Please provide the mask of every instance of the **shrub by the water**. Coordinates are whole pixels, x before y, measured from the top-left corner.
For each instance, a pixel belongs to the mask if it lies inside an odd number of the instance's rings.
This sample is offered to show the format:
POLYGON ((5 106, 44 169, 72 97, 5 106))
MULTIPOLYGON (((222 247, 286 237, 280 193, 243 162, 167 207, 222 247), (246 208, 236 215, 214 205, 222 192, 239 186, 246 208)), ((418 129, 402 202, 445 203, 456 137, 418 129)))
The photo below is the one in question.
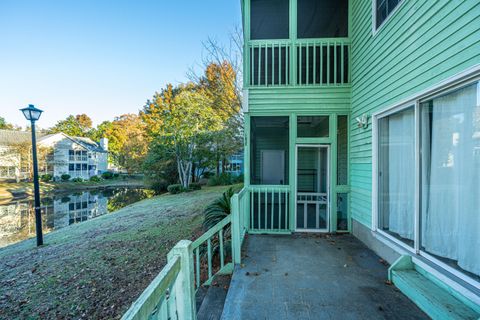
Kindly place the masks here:
POLYGON ((102 179, 98 176, 93 176, 88 179, 92 182, 100 182, 101 180, 102 179))
POLYGON ((172 194, 177 194, 181 193, 185 191, 184 187, 180 184, 172 184, 174 185, 169 185, 167 188, 168 192, 172 194))
POLYGON ((112 172, 107 171, 102 173, 102 178, 105 179, 112 179, 114 175, 113 174, 112 172))
POLYGON ((150 190, 151 188, 154 192, 154 193, 158 195, 167 191, 168 183, 164 181, 154 181, 150 183, 150 190))
POLYGON ((61 178, 62 181, 66 181, 70 180, 71 176, 68 174, 63 174, 62 173, 61 178))
POLYGON ((84 180, 82 178, 78 177, 74 178, 70 181, 77 183, 79 182, 83 182, 84 180))
POLYGON ((46 182, 48 182, 52 180, 53 178, 54 177, 50 174, 45 174, 40 177, 41 181, 46 182))

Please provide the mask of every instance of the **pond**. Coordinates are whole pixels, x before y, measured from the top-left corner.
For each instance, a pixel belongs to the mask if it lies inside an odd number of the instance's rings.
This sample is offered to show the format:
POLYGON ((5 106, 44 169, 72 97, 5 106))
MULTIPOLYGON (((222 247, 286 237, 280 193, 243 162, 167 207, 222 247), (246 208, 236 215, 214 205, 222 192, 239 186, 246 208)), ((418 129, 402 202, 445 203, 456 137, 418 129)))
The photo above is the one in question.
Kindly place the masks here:
MULTIPOLYGON (((109 189, 81 191, 66 193, 61 193, 41 198, 42 226, 44 233, 65 227, 69 225, 82 222, 117 210, 133 203, 153 196, 153 191, 145 189, 119 188, 107 188, 109 189)), ((0 248, 35 236, 35 217, 33 207, 33 198, 15 200, 0 204, 0 248)))

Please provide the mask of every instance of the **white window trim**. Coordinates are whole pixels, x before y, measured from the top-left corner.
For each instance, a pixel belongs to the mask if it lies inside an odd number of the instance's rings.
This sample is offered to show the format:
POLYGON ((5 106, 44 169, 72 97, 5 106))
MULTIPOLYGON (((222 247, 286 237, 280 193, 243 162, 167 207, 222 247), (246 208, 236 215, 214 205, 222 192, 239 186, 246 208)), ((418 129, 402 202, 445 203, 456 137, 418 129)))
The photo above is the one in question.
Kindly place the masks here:
POLYGON ((376 27, 377 17, 376 9, 378 0, 372 0, 372 33, 374 37, 382 27, 389 21, 392 16, 394 16, 399 9, 406 1, 402 0, 400 1, 394 9, 378 27, 379 28, 376 27))
POLYGON ((433 86, 397 103, 372 114, 372 222, 371 229, 379 240, 401 254, 410 253, 413 258, 420 256, 447 272, 446 275, 432 268, 428 270, 439 279, 448 278, 448 273, 464 281, 470 285, 480 290, 480 283, 459 270, 453 268, 420 249, 420 228, 419 224, 420 218, 420 159, 419 155, 420 147, 420 141, 419 137, 420 133, 420 102, 449 92, 480 80, 480 64, 478 64, 433 86), (415 221, 414 246, 413 248, 396 238, 377 228, 378 219, 378 120, 403 110, 411 106, 415 106, 415 184, 415 221), (397 250, 400 248, 404 250, 397 250))

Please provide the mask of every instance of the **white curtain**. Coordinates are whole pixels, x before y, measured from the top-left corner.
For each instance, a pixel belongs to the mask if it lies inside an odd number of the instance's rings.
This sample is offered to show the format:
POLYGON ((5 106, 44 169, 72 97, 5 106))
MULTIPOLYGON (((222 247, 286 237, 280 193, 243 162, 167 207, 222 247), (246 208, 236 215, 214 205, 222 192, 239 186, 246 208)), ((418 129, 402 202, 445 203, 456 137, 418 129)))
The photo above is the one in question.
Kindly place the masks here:
POLYGON ((422 204, 421 239, 424 250, 435 255, 457 261, 460 267, 475 274, 480 275, 480 139, 480 108, 477 99, 477 84, 476 84, 435 99, 422 105, 422 204))
POLYGON ((406 239, 414 240, 415 194, 415 153, 414 134, 415 130, 414 109, 412 108, 388 117, 388 132, 389 136, 388 161, 388 207, 389 215, 388 219, 389 227, 389 231, 397 234, 406 239))

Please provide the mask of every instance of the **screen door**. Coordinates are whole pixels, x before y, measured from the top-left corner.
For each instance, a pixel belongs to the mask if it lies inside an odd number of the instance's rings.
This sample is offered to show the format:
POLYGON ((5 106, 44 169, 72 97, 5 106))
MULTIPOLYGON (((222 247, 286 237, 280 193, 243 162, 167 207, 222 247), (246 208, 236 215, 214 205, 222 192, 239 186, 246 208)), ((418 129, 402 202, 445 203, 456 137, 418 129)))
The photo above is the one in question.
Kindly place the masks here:
POLYGON ((296 231, 308 231, 327 232, 329 227, 329 160, 329 146, 297 146, 297 156, 296 203, 296 231))

